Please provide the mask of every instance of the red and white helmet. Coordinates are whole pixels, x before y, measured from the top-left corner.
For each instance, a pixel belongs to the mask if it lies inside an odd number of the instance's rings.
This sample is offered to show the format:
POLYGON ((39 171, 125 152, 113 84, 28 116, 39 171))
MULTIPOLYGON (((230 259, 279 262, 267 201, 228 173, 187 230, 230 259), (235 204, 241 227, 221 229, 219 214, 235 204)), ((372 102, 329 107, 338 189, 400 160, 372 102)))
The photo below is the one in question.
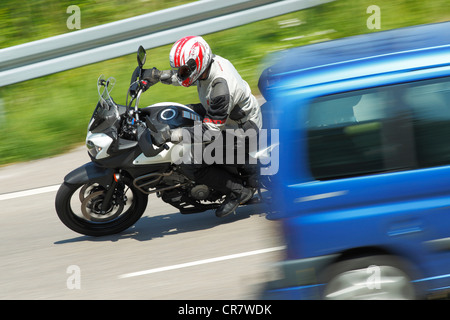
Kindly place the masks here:
POLYGON ((176 71, 178 80, 182 86, 188 87, 193 84, 208 67, 212 59, 212 53, 210 48, 206 41, 201 36, 187 36, 175 42, 170 51, 170 66, 176 71))

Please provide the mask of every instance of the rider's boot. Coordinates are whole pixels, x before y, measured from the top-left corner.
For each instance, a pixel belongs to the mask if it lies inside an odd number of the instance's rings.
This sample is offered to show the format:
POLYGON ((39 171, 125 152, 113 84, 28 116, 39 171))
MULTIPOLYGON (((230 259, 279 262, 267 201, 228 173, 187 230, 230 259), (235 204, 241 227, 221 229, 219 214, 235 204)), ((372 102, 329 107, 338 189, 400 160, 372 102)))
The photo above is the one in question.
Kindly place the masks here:
POLYGON ((222 204, 217 208, 215 213, 217 217, 224 217, 232 213, 236 210, 239 205, 244 203, 251 199, 253 195, 253 191, 250 189, 245 187, 240 184, 233 182, 232 190, 227 196, 222 204))

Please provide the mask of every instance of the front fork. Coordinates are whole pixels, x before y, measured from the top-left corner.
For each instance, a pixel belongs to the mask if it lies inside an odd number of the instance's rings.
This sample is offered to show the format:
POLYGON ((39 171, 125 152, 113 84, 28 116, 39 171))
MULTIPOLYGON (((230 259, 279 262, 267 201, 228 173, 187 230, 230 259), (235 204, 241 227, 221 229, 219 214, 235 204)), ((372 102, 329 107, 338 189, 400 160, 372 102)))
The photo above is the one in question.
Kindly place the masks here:
MULTIPOLYGON (((89 162, 78 168, 74 170, 64 177, 64 182, 71 184, 78 184, 97 183, 104 187, 106 191, 101 208, 101 212, 104 213, 111 207, 109 205, 113 199, 115 191, 118 187, 122 184, 120 171, 115 171, 111 169, 107 168, 101 167, 92 162, 89 162)), ((117 201, 123 201, 122 199, 117 201)))
MULTIPOLYGON (((108 186, 107 185, 107 190, 101 206, 101 212, 102 214, 107 212, 107 211, 110 207, 110 203, 111 203, 115 192, 117 188, 121 185, 123 186, 123 184, 121 181, 121 176, 120 172, 115 172, 113 175, 112 183, 108 186)), ((119 201, 123 201, 119 196, 119 194, 116 195, 116 200, 119 201)))

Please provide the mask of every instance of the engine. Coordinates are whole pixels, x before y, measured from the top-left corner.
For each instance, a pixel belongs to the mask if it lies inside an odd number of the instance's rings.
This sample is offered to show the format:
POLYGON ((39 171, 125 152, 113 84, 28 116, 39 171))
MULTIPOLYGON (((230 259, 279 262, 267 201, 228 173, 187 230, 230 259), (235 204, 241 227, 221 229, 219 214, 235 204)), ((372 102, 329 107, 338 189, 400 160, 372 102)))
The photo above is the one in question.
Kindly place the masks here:
POLYGON ((201 185, 196 185, 190 190, 190 194, 194 199, 199 200, 204 200, 208 199, 209 195, 210 195, 210 191, 209 187, 203 184, 201 185))

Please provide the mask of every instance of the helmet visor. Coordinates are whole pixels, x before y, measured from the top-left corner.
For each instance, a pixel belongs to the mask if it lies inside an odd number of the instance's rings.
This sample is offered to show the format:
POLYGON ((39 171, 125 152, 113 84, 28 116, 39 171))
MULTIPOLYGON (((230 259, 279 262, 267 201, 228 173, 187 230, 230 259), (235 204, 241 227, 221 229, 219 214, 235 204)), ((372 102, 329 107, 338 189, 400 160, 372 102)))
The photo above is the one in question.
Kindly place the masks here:
POLYGON ((180 81, 183 81, 190 77, 192 73, 196 70, 196 64, 195 60, 191 58, 191 59, 188 60, 186 64, 178 68, 177 72, 177 76, 180 81))

